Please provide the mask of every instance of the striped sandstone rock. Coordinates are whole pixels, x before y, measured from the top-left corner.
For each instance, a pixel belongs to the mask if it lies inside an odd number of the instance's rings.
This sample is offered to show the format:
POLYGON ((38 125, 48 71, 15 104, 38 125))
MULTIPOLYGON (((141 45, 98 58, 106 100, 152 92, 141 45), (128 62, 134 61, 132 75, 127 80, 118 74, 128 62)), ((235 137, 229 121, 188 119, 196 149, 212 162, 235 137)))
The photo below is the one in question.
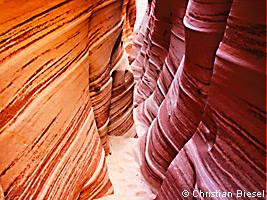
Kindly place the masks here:
MULTIPOLYGON (((110 152, 109 144, 107 138, 107 134, 115 131, 118 127, 118 134, 121 135, 125 134, 131 127, 133 125, 131 100, 133 92, 133 85, 130 79, 128 81, 128 76, 119 77, 121 82, 127 82, 124 86, 125 93, 121 94, 120 101, 116 100, 118 94, 112 93, 114 89, 112 75, 113 71, 119 69, 122 73, 126 73, 128 62, 123 49, 122 50, 123 42, 123 21, 130 21, 130 13, 124 13, 123 9, 125 6, 122 1, 110 0, 99 3, 93 8, 92 14, 89 20, 89 87, 90 95, 94 111, 94 114, 98 130, 106 155, 110 152), (114 112, 119 112, 117 117, 114 116, 114 112), (123 123, 127 120, 127 125, 124 127, 123 123), (114 120, 118 120, 115 124, 114 120)), ((130 72, 128 69, 128 75, 130 72)), ((116 83, 119 80, 115 80, 116 83)))
MULTIPOLYGON (((6 199, 92 199, 113 193, 113 189, 108 176, 105 154, 102 143, 108 154, 109 150, 106 140, 108 129, 110 110, 110 103, 118 110, 127 105, 123 112, 127 110, 127 114, 120 115, 112 118, 122 122, 112 126, 114 132, 118 126, 123 135, 133 124, 131 107, 133 86, 130 70, 126 71, 126 67, 120 67, 125 76, 120 79, 124 82, 124 94, 120 94, 123 103, 119 103, 117 94, 112 94, 113 83, 111 74, 115 65, 125 64, 125 53, 121 49, 119 56, 112 55, 116 40, 122 31, 123 17, 122 9, 123 1, 88 1, 84 0, 70 1, 55 0, 46 2, 38 1, 20 1, 19 6, 17 1, 1 2, 0 7, 2 11, 0 21, 0 148, 0 182, 6 199), (122 106, 113 105, 112 101, 116 102, 122 106), (123 122, 127 120, 127 126, 123 127, 123 122)), ((119 87, 115 83, 114 90, 119 87)))
POLYGON ((266 157, 266 143, 265 128, 266 124, 265 89, 265 83, 266 79, 265 70, 265 65, 266 53, 265 48, 266 22, 264 16, 265 10, 264 1, 249 1, 244 4, 242 2, 234 0, 232 5, 223 39, 217 51, 214 66, 214 72, 212 76, 209 93, 204 111, 203 118, 193 136, 171 163, 164 181, 162 185, 157 199, 185 199, 182 195, 182 190, 187 190, 191 193, 187 199, 193 199, 192 193, 198 199, 247 199, 250 195, 257 199, 265 199, 266 177, 266 165, 265 161, 266 157), (257 10, 257 12, 249 12, 252 10, 257 10))
MULTIPOLYGON (((142 163, 141 170, 146 180, 156 191, 160 191, 158 199, 184 199, 181 195, 182 188, 190 189, 191 193, 196 188, 203 190, 221 189, 225 190, 230 188, 226 186, 227 182, 235 184, 230 191, 234 191, 239 188, 248 190, 263 189, 262 185, 264 174, 264 151, 265 145, 264 122, 266 121, 264 101, 265 97, 264 86, 265 75, 264 71, 265 49, 264 35, 266 34, 264 18, 264 1, 259 1, 254 6, 252 1, 244 3, 229 0, 205 1, 189 0, 183 21, 185 34, 184 41, 185 48, 183 53, 183 44, 181 39, 179 45, 171 34, 170 44, 163 68, 159 77, 152 75, 151 79, 157 82, 156 90, 151 94, 149 89, 140 87, 137 91, 137 118, 147 127, 146 132, 141 138, 140 146, 142 163), (222 181, 220 175, 222 169, 233 177, 222 181), (206 170, 208 175, 216 187, 209 183, 202 172, 206 170), (144 102, 139 101, 140 94, 148 94, 149 98, 143 98, 144 102), (243 170, 249 173, 253 177, 241 176, 243 170), (256 12, 250 12, 250 7, 256 10, 257 6, 262 7, 256 12), (195 177, 199 177, 199 182, 196 183, 195 177), (227 166, 223 164, 230 159, 227 166), (242 178, 242 181, 237 181, 238 177, 242 178), (214 154, 210 155, 211 148, 214 154), (211 164, 212 168, 208 168, 211 164)), ((183 33, 183 27, 178 27, 177 22, 171 27, 172 33, 183 33)), ((146 67, 141 70, 137 70, 135 77, 140 77, 142 82, 146 72, 146 67)), ((180 16, 182 9, 176 9, 174 16, 180 16)), ((162 13, 169 9, 165 5, 162 9, 162 13)), ((188 2, 179 2, 182 8, 188 2)), ((179 17, 173 17, 173 22, 179 21, 179 17)), ((143 44, 148 44, 145 38, 143 44)), ((133 65, 140 63, 134 61, 133 65)), ((152 10, 150 16, 154 15, 152 10)))

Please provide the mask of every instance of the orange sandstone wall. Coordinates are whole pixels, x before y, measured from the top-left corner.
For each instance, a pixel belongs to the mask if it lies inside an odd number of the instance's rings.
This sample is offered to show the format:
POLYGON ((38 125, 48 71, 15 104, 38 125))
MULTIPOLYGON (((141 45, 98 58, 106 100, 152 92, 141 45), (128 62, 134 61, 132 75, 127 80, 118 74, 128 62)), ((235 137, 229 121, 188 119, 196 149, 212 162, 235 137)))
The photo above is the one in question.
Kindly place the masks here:
POLYGON ((131 73, 124 64, 127 57, 121 46, 121 35, 124 17, 123 8, 123 1, 104 1, 90 0, 64 1, 60 0, 46 1, 18 1, 13 0, 0 3, 0 113, 0 182, 6 199, 78 199, 91 199, 112 193, 113 189, 108 174, 103 145, 107 154, 109 150, 106 140, 106 134, 115 132, 118 126, 121 136, 132 127, 132 101, 133 81, 131 73), (117 68, 124 75, 113 84, 112 73, 117 68), (114 116, 114 112, 122 108, 128 113, 114 116), (116 92, 122 84, 124 93, 116 94, 116 92), (118 119, 119 123, 110 120, 110 116, 118 119), (124 100, 120 103, 118 99, 118 95, 124 100), (123 127, 124 120, 128 121, 123 127))

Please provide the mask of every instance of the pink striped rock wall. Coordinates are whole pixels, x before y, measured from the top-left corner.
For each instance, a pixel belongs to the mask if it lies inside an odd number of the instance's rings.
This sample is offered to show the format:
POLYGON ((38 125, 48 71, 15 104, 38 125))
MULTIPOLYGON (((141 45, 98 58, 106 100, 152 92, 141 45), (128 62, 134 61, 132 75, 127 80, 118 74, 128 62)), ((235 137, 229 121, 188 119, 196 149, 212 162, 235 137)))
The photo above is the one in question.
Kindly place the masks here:
MULTIPOLYGON (((150 10, 151 0, 148 0, 146 10, 142 19, 140 26, 133 34, 133 39, 131 47, 129 51, 129 57, 128 55, 129 62, 131 65, 133 61, 138 63, 135 64, 135 67, 138 67, 136 68, 134 68, 132 64, 132 69, 134 70, 134 74, 133 74, 135 78, 133 79, 138 80, 141 78, 137 75, 142 75, 142 68, 139 70, 141 70, 139 73, 138 70, 139 67, 140 69, 140 62, 139 63, 136 59, 137 55, 141 56, 141 57, 140 61, 143 61, 142 60, 142 56, 138 54, 141 54, 140 49, 142 48, 144 40, 144 36, 145 37, 147 32, 147 28, 150 10)), ((137 8, 138 10, 138 7, 137 8)))
POLYGON ((148 3, 149 17, 148 23, 146 27, 143 45, 140 51, 135 60, 132 64, 132 68, 136 75, 135 77, 136 83, 135 90, 136 88, 135 96, 134 100, 136 105, 144 101, 154 90, 156 86, 156 80, 160 72, 166 56, 169 45, 170 36, 171 18, 169 11, 172 5, 171 1, 165 1, 162 0, 158 1, 153 1, 148 3), (164 7, 164 13, 161 12, 161 7, 164 7))
MULTIPOLYGON (((184 59, 182 58, 183 48, 174 38, 175 33, 182 32, 183 28, 176 25, 177 17, 173 17, 172 33, 169 47, 164 66, 168 71, 162 69, 159 76, 152 73, 152 77, 157 81, 157 88, 152 94, 144 88, 136 91, 138 96, 142 94, 151 94, 143 103, 137 102, 137 117, 147 127, 146 132, 141 138, 140 146, 142 163, 141 170, 147 182, 159 193, 157 199, 184 199, 181 192, 187 189, 190 193, 188 199, 193 199, 193 194, 200 194, 200 191, 214 192, 218 189, 222 192, 232 192, 234 200, 237 196, 237 190, 244 190, 250 192, 262 192, 265 184, 265 125, 266 121, 265 102, 265 60, 266 56, 265 47, 265 1, 250 1, 242 2, 235 0, 202 1, 190 0, 187 5, 183 21, 185 37, 184 59), (170 63, 176 63, 172 69, 170 63), (156 90, 162 93, 156 95, 156 90), (251 10, 258 10, 252 13, 251 10)), ((148 71, 148 67, 144 64, 137 67, 143 68, 142 74, 138 73, 136 77, 143 77, 148 71)), ((166 6, 161 8, 163 13, 170 9, 166 6)), ((199 195, 196 199, 205 199, 199 195)), ((177 14, 179 9, 175 6, 177 14)), ((147 43, 144 38, 143 45, 147 43)), ((133 64, 134 69, 138 68, 133 64)))
POLYGON ((124 1, 105 1, 91 0, 63 1, 59 0, 47 1, 10 1, 0 4, 0 103, 0 182, 6 199, 93 199, 114 192, 108 176, 105 154, 101 144, 109 151, 105 140, 110 124, 114 133, 119 126, 120 134, 124 134, 132 125, 132 101, 133 81, 132 75, 125 65, 125 52, 116 43, 122 30, 123 19, 122 6, 124 1), (109 117, 114 110, 121 110, 122 106, 128 112, 112 118, 118 119, 119 123, 115 124, 109 122, 109 117), (111 75, 116 68, 126 75, 120 79, 117 79, 113 85, 111 75), (123 82, 125 94, 112 94, 112 88, 117 91, 119 86, 118 82, 123 82), (121 124, 127 121, 125 127, 121 124))
MULTIPOLYGON (((137 117, 146 127, 149 127, 156 116, 160 105, 165 98, 174 77, 184 54, 184 29, 182 20, 185 13, 186 8, 187 4, 187 1, 173 2, 169 15, 172 16, 172 27, 170 31, 171 34, 170 39, 170 45, 167 56, 163 65, 162 69, 157 79, 157 83, 156 87, 151 95, 144 102, 139 104, 136 110, 138 114, 137 117), (148 113, 146 114, 140 114, 142 113, 148 113)), ((157 76, 153 74, 152 77, 157 77, 157 76)), ((180 70, 183 68, 181 66, 180 70)))

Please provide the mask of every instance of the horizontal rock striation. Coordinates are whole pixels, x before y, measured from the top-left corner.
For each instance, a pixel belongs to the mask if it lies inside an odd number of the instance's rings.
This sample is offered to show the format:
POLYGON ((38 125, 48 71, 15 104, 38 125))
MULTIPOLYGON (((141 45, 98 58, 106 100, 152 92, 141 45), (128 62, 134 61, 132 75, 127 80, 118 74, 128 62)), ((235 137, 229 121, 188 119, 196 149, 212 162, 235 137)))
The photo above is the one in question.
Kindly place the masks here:
MULTIPOLYGON (((216 58, 214 64, 214 71, 210 87, 209 93, 202 120, 198 126, 197 130, 192 138, 171 163, 157 199, 176 199, 183 198, 182 191, 186 189, 192 194, 192 192, 199 196, 201 191, 213 192, 220 191, 215 199, 221 199, 226 191, 229 199, 235 199, 239 197, 243 198, 247 197, 247 192, 257 192, 257 198, 261 199, 265 199, 265 172, 266 168, 265 161, 266 138, 264 133, 266 120, 265 109, 265 61, 266 57, 265 46, 265 25, 263 1, 255 3, 251 1, 244 5, 238 1, 234 1, 232 5, 223 39, 216 54, 216 58), (248 12, 252 9, 258 8, 258 12, 248 12), (173 176, 180 178, 173 180, 173 176), (236 39, 240 37, 240 41, 236 39)), ((193 199, 191 194, 189 199, 193 199)))
POLYGON ((161 70, 165 59, 167 54, 167 50, 169 46, 170 36, 171 19, 170 10, 172 5, 171 1, 153 1, 147 5, 150 10, 150 13, 148 23, 146 27, 147 28, 145 37, 143 45, 141 50, 137 56, 136 61, 133 62, 132 67, 133 71, 140 71, 139 66, 143 66, 143 73, 141 70, 142 76, 136 82, 135 90, 136 90, 134 99, 135 105, 139 104, 149 97, 156 87, 156 81, 161 70), (164 5, 164 12, 160 9, 164 5))
MULTIPOLYGON (((264 132, 266 119, 265 112, 265 61, 266 57, 265 46, 266 24, 264 20, 264 1, 242 3, 234 0, 204 1, 191 0, 178 3, 182 6, 172 16, 180 16, 182 9, 187 5, 183 19, 184 33, 184 51, 182 40, 179 44, 174 36, 183 32, 183 27, 178 27, 179 17, 173 17, 172 33, 165 63, 158 77, 152 76, 157 83, 156 90, 152 94, 145 88, 139 88, 138 94, 151 94, 143 103, 138 104, 137 111, 138 119, 146 126, 146 133, 141 137, 140 146, 142 164, 141 169, 145 179, 158 193, 157 199, 184 199, 181 192, 187 189, 190 193, 189 199, 193 199, 193 190, 198 194, 202 191, 214 191, 231 192, 236 196, 236 190, 257 191, 264 191, 265 175, 265 136, 264 132), (258 12, 250 12, 250 9, 258 9, 258 12)), ((145 69, 137 71, 136 78, 145 76, 146 64, 137 67, 145 69)), ((133 66, 135 70, 138 62, 133 61, 133 66)), ((162 13, 168 8, 162 7, 162 13)), ((146 45, 146 39, 142 41, 146 45)), ((182 39, 183 34, 179 34, 182 39)))
MULTIPOLYGON (((95 7, 89 21, 90 26, 89 29, 89 85, 90 95, 94 111, 95 118, 100 137, 106 154, 110 153, 110 149, 107 138, 108 133, 112 135, 117 127, 119 135, 123 135, 131 128, 133 124, 131 100, 133 93, 133 85, 130 79, 126 81, 123 77, 117 77, 122 80, 112 80, 112 72, 118 70, 125 74, 128 67, 128 63, 126 55, 123 49, 123 38, 126 37, 123 33, 123 27, 126 26, 130 29, 133 25, 132 23, 125 25, 124 24, 132 19, 132 13, 126 13, 125 8, 126 4, 122 1, 109 0, 95 7), (118 97, 118 93, 114 93, 114 90, 118 90, 118 88, 113 88, 113 82, 128 82, 123 88, 125 92, 118 97), (125 120, 127 122, 124 127, 125 120), (117 116, 114 115, 115 111, 117 116)), ((127 73, 131 73, 129 69, 127 73)), ((133 10, 130 9, 129 12, 133 10)))
POLYGON ((121 136, 125 134, 133 125, 132 113, 133 77, 128 66, 126 54, 122 47, 123 43, 121 38, 124 16, 130 14, 122 11, 123 1, 101 1, 97 0, 89 1, 84 0, 68 1, 53 0, 48 2, 38 2, 23 1, 19 6, 16 1, 1 2, 0 9, 8 11, 1 14, 0 31, 0 147, 0 182, 6 199, 93 199, 112 193, 113 189, 109 179, 103 146, 108 154, 107 132, 113 133, 119 130, 121 136), (117 70, 125 75, 113 80, 111 74, 117 70))
POLYGON ((143 45, 144 39, 145 35, 146 37, 147 25, 149 17, 150 10, 151 0, 149 0, 146 5, 146 7, 144 15, 141 21, 141 23, 139 27, 137 28, 136 29, 133 34, 133 39, 131 47, 129 51, 128 59, 130 64, 132 65, 132 69, 135 70, 134 75, 133 73, 135 81, 139 80, 141 78, 137 75, 142 75, 142 69, 139 73, 138 70, 140 63, 136 63, 135 66, 135 67, 133 67, 132 62, 138 62, 136 59, 137 56, 141 53, 140 51, 143 45), (136 66, 137 68, 135 68, 136 66))
POLYGON ((117 135, 115 136, 125 135, 128 131, 128 136, 134 136, 136 131, 129 131, 132 127, 134 130, 133 121, 133 113, 132 115, 133 107, 133 98, 134 82, 133 77, 128 61, 126 52, 123 47, 121 40, 121 33, 116 43, 119 44, 114 46, 110 63, 111 67, 112 87, 111 101, 109 111, 109 118, 108 135, 117 135))
POLYGON ((123 45, 128 55, 131 52, 129 52, 132 48, 132 43, 134 27, 136 19, 136 1, 134 0, 124 0, 122 10, 124 22, 123 25, 123 33, 122 37, 123 45))
MULTIPOLYGON (((158 109, 160 105, 165 98, 168 91, 179 66, 183 58, 184 52, 184 32, 183 19, 187 5, 187 1, 179 1, 173 3, 169 14, 172 18, 172 24, 170 32, 171 32, 170 41, 170 45, 168 49, 168 53, 161 71, 160 71, 155 90, 153 92, 144 102, 139 104, 137 108, 137 116, 138 120, 142 122, 145 127, 149 127, 154 119, 157 115, 158 109)), ((182 67, 180 67, 181 72, 182 67)))

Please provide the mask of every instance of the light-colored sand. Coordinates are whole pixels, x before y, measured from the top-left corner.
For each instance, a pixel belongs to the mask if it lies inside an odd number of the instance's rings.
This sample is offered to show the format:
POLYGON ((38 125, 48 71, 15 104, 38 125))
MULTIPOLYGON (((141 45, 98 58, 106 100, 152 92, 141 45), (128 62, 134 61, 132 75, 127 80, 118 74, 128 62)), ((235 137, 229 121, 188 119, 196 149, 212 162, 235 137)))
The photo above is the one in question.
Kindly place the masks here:
POLYGON ((151 200, 155 197, 152 193, 148 185, 146 185, 141 176, 139 166, 135 158, 137 149, 138 142, 138 138, 127 138, 119 136, 119 137, 114 136, 110 136, 109 139, 111 146, 112 154, 107 157, 107 162, 109 170, 109 174, 114 188, 114 194, 104 197, 97 199, 100 200, 151 200))
MULTIPOLYGON (((107 161, 110 178, 114 188, 114 194, 97 199, 100 200, 151 200, 155 198, 155 196, 150 189, 148 185, 144 182, 140 172, 138 157, 139 157, 138 148, 138 138, 130 138, 119 136, 109 136, 109 140, 111 147, 112 154, 107 157, 107 161)), ((135 30, 137 30, 141 23, 144 14, 146 9, 147 0, 136 0, 137 4, 137 17, 135 26, 135 30)), ((141 124, 139 124, 135 116, 137 114, 134 110, 134 117, 136 124, 136 128, 131 129, 127 135, 132 135, 133 131, 137 131, 138 136, 142 135, 145 131, 141 124)))

